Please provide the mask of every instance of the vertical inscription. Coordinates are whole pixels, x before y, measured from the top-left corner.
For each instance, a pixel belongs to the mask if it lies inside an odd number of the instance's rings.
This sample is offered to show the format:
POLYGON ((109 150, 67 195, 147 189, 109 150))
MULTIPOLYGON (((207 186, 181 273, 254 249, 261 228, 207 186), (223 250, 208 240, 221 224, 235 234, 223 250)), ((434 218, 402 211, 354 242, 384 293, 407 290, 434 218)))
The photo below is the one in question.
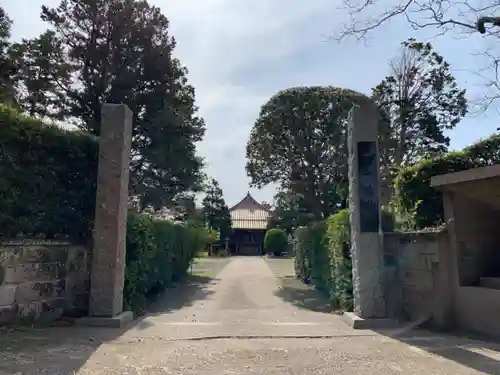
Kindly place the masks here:
POLYGON ((360 232, 379 232, 379 203, 378 178, 377 144, 373 141, 362 141, 357 143, 358 161, 358 181, 360 228, 360 232))

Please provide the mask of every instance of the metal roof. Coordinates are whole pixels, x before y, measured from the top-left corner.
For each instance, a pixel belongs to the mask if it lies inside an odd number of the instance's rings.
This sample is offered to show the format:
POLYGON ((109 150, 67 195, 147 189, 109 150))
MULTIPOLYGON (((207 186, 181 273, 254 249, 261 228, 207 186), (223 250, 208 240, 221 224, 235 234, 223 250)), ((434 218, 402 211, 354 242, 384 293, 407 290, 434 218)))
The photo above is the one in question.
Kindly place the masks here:
POLYGON ((270 216, 270 210, 267 209, 259 203, 248 193, 242 201, 231 207, 230 212, 232 223, 232 229, 266 229, 270 216))

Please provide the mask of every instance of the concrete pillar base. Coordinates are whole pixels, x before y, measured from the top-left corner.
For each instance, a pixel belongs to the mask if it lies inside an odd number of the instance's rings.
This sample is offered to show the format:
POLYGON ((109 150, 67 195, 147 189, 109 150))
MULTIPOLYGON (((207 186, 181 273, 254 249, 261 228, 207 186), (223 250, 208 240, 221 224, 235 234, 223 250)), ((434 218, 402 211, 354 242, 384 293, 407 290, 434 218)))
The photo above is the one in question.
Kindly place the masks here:
POLYGON ((97 317, 93 316, 83 317, 76 320, 76 324, 82 326, 97 327, 120 328, 124 327, 133 320, 134 316, 131 311, 125 311, 112 317, 97 317))
POLYGON ((366 330, 383 329, 392 329, 396 328, 401 327, 401 324, 397 321, 393 319, 383 318, 362 318, 352 312, 347 312, 342 315, 343 321, 347 323, 351 328, 356 329, 366 330))

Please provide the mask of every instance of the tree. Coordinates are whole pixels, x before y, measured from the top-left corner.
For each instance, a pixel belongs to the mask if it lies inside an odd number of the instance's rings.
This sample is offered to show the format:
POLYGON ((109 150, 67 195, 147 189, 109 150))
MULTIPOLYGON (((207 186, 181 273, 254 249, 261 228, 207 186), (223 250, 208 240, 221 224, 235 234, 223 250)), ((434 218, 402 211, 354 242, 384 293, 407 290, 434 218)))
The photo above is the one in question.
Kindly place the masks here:
POLYGON ((445 130, 453 129, 465 115, 467 111, 467 103, 464 90, 459 89, 447 63, 440 54, 434 51, 430 43, 422 43, 410 39, 402 43, 402 54, 391 63, 391 74, 373 89, 372 97, 386 115, 386 121, 381 122, 380 140, 383 171, 391 182, 393 175, 391 169, 414 163, 423 158, 430 157, 446 151, 449 145, 450 139, 443 134, 445 130))
POLYGON ((65 54, 62 44, 53 31, 47 31, 38 37, 31 40, 24 39, 21 43, 16 43, 12 45, 9 52, 11 60, 16 62, 18 69, 15 76, 17 96, 17 101, 23 110, 33 117, 63 119, 65 114, 66 93, 70 84, 72 67, 65 61, 65 54))
POLYGON ((311 216, 307 211, 303 197, 290 189, 284 189, 282 188, 274 197, 275 210, 272 218, 273 226, 274 226, 284 229, 287 233, 291 234, 293 230, 301 226, 305 226, 311 222, 311 216))
POLYGON ((223 197, 223 192, 216 180, 212 178, 207 188, 205 196, 202 203, 203 207, 203 214, 205 222, 208 228, 220 232, 220 240, 223 241, 230 235, 231 225, 231 218, 228 206, 227 206, 223 197))
POLYGON ((345 1, 344 5, 349 15, 349 23, 343 25, 337 36, 341 39, 351 36, 363 38, 371 31, 389 22, 392 18, 399 17, 405 18, 412 28, 417 29, 432 27, 438 28, 445 32, 460 28, 467 32, 477 32, 476 20, 486 12, 490 14, 497 14, 500 5, 494 2, 480 4, 474 1, 467 1, 463 2, 444 0, 426 0, 422 1, 410 0, 403 1, 395 0, 386 6, 380 7, 381 3, 374 1, 354 0, 356 1, 345 1))
MULTIPOLYGON (((349 20, 347 23, 339 25, 339 29, 334 34, 334 38, 340 41, 352 37, 359 39, 364 39, 374 30, 387 25, 394 19, 404 19, 413 30, 430 29, 435 29, 438 35, 451 34, 458 37, 468 37, 475 33, 479 35, 477 21, 483 16, 498 15, 500 10, 500 3, 496 1, 481 2, 473 0, 460 1, 452 0, 425 0, 421 1, 411 0, 391 0, 387 2, 359 0, 344 0, 344 7, 348 14, 345 18, 349 20)), ((484 49, 482 53, 476 51, 475 55, 483 59, 475 66, 470 70, 481 77, 485 81, 486 87, 484 97, 479 100, 479 104, 485 109, 491 104, 500 98, 499 63, 498 39, 500 35, 500 28, 488 24, 485 36, 489 43, 484 43, 484 49), (480 66, 484 61, 489 61, 484 65, 480 66)), ((470 43, 478 44, 471 40, 470 43)))
POLYGON ((71 68, 72 83, 64 91, 65 102, 59 105, 66 110, 65 120, 73 119, 79 127, 98 135, 100 131, 101 115, 101 105, 105 102, 128 104, 134 114, 131 172, 131 188, 141 199, 143 205, 151 205, 156 208, 170 205, 177 196, 189 191, 201 191, 203 160, 196 155, 195 143, 201 140, 205 132, 204 122, 196 113, 194 88, 187 83, 187 70, 172 54, 176 42, 169 34, 169 21, 157 7, 151 6, 145 1, 119 0, 62 0, 57 8, 42 7, 42 19, 49 23, 54 32, 53 40, 58 42, 65 54, 63 59, 71 68))
POLYGON ((260 114, 253 127, 247 146, 247 160, 246 169, 253 185, 259 187, 272 183, 278 183, 303 197, 305 209, 317 219, 325 218, 337 209, 339 203, 347 198, 347 168, 346 127, 348 111, 362 98, 361 94, 352 91, 331 87, 296 87, 278 93, 262 106, 260 114))
POLYGON ((16 66, 9 56, 11 28, 12 22, 3 8, 0 6, 0 102, 2 103, 15 104, 15 83, 11 77, 16 73, 16 66))

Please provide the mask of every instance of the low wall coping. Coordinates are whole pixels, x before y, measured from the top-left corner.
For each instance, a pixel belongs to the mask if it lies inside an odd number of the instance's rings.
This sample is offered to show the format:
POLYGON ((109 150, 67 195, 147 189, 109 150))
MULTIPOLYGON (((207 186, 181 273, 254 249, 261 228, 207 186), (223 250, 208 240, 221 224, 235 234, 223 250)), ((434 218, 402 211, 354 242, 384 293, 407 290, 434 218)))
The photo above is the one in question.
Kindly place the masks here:
POLYGON ((28 246, 32 245, 36 246, 53 245, 66 246, 75 244, 67 240, 61 240, 39 239, 26 239, 6 239, 0 240, 0 245, 9 246, 28 246))
POLYGON ((419 236, 432 237, 436 237, 446 232, 447 232, 447 228, 443 227, 445 228, 441 228, 429 230, 414 231, 408 232, 384 232, 383 234, 384 236, 399 237, 415 237, 419 236))

